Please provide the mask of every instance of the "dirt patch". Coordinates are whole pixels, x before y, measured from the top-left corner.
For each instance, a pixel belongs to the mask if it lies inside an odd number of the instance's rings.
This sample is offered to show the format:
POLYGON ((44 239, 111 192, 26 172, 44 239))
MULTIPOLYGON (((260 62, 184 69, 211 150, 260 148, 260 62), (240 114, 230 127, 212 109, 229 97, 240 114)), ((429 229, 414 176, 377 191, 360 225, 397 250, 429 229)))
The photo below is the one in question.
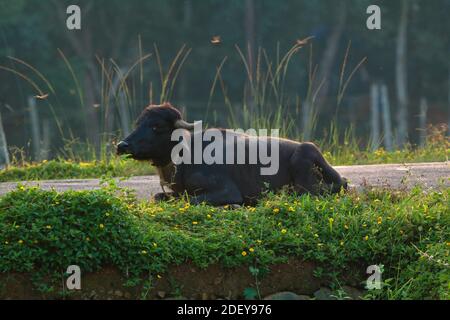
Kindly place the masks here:
MULTIPOLYGON (((250 273, 248 266, 244 266, 233 268, 225 268, 217 264, 210 265, 204 270, 188 262, 181 265, 173 266, 159 278, 155 277, 150 286, 141 285, 133 287, 124 287, 126 277, 114 268, 104 268, 98 272, 82 274, 81 282, 82 290, 78 291, 68 291, 65 287, 65 281, 61 281, 61 288, 58 292, 46 293, 38 292, 31 282, 30 274, 0 274, 0 299, 142 299, 162 299, 182 297, 190 299, 234 299, 243 297, 243 293, 246 288, 257 288, 255 276, 250 273)), ((258 277, 258 286, 261 296, 265 296, 275 292, 290 291, 300 294, 312 295, 324 282, 312 275, 316 264, 295 259, 291 259, 286 263, 270 266, 270 272, 262 277, 258 277)))

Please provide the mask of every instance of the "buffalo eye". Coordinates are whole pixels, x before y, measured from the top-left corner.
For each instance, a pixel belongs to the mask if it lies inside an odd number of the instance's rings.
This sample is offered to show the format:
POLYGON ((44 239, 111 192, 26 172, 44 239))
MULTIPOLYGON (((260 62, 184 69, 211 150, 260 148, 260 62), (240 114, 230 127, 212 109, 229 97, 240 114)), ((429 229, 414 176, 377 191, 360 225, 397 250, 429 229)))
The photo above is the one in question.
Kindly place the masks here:
POLYGON ((163 127, 165 126, 153 126, 152 129, 152 131, 158 133, 164 132, 167 130, 163 127))

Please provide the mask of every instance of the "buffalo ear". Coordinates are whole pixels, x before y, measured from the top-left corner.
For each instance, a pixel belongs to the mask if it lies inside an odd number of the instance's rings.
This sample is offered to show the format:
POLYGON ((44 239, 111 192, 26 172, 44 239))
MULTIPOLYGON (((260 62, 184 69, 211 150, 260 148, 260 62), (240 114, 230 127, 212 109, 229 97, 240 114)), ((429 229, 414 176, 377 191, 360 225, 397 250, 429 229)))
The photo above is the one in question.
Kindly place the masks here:
POLYGON ((174 127, 178 129, 179 127, 180 129, 193 130, 194 128, 194 123, 190 123, 185 121, 186 120, 179 119, 175 121, 174 126, 174 127))

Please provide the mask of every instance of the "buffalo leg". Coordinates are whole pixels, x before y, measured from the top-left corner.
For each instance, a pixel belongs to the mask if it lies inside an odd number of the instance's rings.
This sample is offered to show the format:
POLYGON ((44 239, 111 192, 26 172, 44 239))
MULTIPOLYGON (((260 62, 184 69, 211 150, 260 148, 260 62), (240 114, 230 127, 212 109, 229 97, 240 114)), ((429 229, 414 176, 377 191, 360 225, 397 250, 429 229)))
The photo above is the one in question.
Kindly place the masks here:
POLYGON ((156 201, 166 201, 170 199, 171 198, 177 197, 178 194, 174 192, 160 192, 162 193, 157 193, 153 196, 153 200, 156 201))
POLYGON ((186 187, 187 187, 188 192, 191 196, 191 202, 194 204, 199 204, 203 202, 215 206, 229 204, 243 204, 243 198, 241 193, 233 181, 232 181, 226 176, 206 174, 205 173, 195 172, 190 175, 188 179, 189 183, 186 187))
POLYGON ((301 192, 301 190, 313 193, 330 192, 339 192, 341 187, 347 188, 347 183, 345 179, 341 177, 339 173, 329 164, 315 145, 311 143, 302 143, 296 150, 291 159, 290 165, 292 169, 295 184, 297 191, 301 192))

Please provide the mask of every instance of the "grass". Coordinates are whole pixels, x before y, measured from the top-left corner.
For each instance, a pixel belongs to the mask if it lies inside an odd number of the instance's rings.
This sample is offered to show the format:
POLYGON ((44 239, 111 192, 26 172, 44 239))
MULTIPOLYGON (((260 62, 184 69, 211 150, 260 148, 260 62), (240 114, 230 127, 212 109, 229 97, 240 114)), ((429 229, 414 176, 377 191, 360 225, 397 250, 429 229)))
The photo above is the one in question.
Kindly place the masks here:
POLYGON ((235 209, 210 207, 206 205, 192 206, 187 200, 158 203, 138 202, 130 191, 118 188, 110 181, 101 189, 93 191, 69 191, 60 193, 21 186, 0 199, 0 273, 15 272, 33 272, 35 287, 48 291, 58 290, 61 277, 68 265, 78 264, 84 272, 99 270, 104 266, 114 266, 129 276, 127 285, 135 285, 144 278, 153 279, 164 274, 170 265, 179 264, 189 260, 201 268, 216 263, 228 267, 246 265, 266 271, 269 265, 285 261, 290 257, 298 257, 318 263, 317 276, 326 279, 332 288, 338 289, 350 271, 359 266, 364 274, 366 266, 375 264, 384 265, 382 289, 368 291, 366 299, 449 299, 450 272, 449 267, 450 232, 449 191, 424 193, 417 188, 409 192, 373 190, 363 194, 352 193, 321 197, 269 193, 257 206, 235 209))
POLYGON ((107 161, 74 162, 69 160, 60 159, 56 160, 44 161, 37 163, 31 163, 25 162, 18 165, 14 165, 0 171, 0 182, 15 181, 28 181, 41 180, 64 179, 80 179, 106 177, 124 177, 144 175, 155 174, 153 167, 147 162, 139 162, 131 160, 118 159, 107 161))

